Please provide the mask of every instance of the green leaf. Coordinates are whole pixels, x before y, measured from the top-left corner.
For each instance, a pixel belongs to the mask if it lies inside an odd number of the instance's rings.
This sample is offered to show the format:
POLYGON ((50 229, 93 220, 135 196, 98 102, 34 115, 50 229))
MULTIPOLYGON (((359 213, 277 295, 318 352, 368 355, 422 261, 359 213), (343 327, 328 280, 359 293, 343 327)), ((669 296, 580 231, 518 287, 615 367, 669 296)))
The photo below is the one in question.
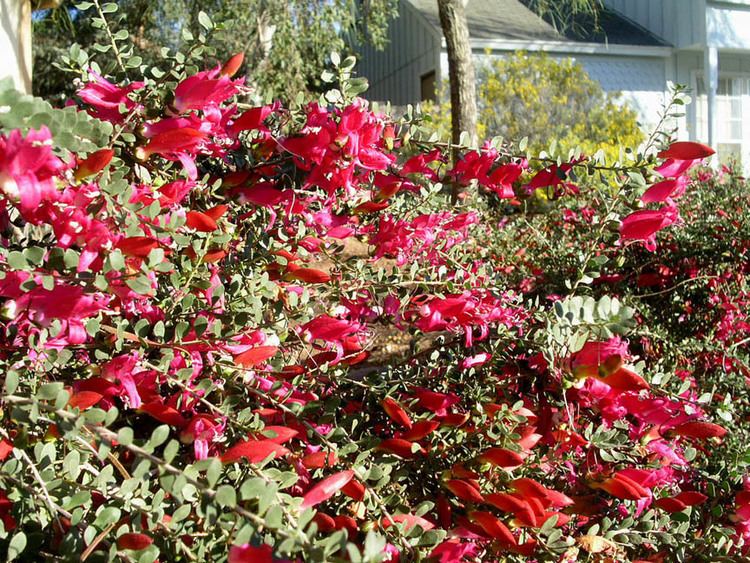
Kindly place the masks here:
POLYGON ((228 485, 222 485, 217 489, 215 498, 218 504, 223 507, 234 508, 236 505, 236 492, 234 488, 228 485))
POLYGON ((27 539, 23 531, 18 531, 13 537, 10 541, 8 549, 7 558, 8 562, 14 560, 20 556, 24 551, 26 547, 27 543, 27 539))
POLYGON ((201 26, 208 30, 213 29, 214 25, 211 19, 204 11, 200 11, 198 16, 198 20, 201 26))

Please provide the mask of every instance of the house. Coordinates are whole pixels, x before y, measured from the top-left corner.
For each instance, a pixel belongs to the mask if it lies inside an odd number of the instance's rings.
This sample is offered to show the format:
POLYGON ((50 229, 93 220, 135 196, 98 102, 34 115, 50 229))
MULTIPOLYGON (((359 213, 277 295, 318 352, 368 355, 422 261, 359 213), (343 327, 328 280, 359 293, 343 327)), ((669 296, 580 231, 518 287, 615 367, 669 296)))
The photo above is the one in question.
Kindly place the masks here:
MULTIPOLYGON (((645 128, 655 124, 668 93, 668 81, 691 87, 693 100, 680 124, 681 136, 709 143, 724 157, 735 155, 750 164, 750 0, 605 0, 606 9, 600 20, 600 32, 577 37, 562 35, 531 11, 519 0, 468 0, 466 11, 472 49, 478 62, 487 56, 501 56, 517 50, 545 51, 556 57, 573 57, 608 91, 620 91, 638 112, 645 128)), ((400 17, 391 24, 389 47, 381 52, 365 47, 358 72, 370 80, 369 98, 377 100, 389 100, 400 105, 433 98, 436 84, 448 78, 448 61, 438 15, 437 0, 400 0, 400 17)))

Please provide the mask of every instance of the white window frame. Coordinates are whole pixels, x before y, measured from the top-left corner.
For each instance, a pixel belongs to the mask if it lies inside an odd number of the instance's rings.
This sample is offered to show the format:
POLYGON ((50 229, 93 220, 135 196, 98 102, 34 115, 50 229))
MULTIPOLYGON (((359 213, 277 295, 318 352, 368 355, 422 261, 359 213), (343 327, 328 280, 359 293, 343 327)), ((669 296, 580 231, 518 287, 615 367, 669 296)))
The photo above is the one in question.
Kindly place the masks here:
MULTIPOLYGON (((750 73, 736 72, 727 72, 719 71, 718 81, 727 80, 745 80, 744 90, 739 94, 740 102, 740 138, 730 138, 726 134, 728 127, 726 123, 722 123, 717 120, 717 130, 715 134, 715 142, 716 146, 727 144, 736 144, 740 146, 740 157, 744 168, 750 167, 750 73)), ((707 112, 708 101, 706 92, 700 94, 698 88, 699 79, 703 80, 705 85, 705 72, 701 70, 693 70, 691 74, 691 79, 694 102, 692 116, 692 136, 697 140, 707 142, 707 136, 707 112), (702 133, 702 138, 698 136, 702 133)), ((727 99, 731 97, 717 93, 716 111, 720 112, 723 104, 727 103, 727 99)), ((717 117, 721 118, 721 114, 717 117)))

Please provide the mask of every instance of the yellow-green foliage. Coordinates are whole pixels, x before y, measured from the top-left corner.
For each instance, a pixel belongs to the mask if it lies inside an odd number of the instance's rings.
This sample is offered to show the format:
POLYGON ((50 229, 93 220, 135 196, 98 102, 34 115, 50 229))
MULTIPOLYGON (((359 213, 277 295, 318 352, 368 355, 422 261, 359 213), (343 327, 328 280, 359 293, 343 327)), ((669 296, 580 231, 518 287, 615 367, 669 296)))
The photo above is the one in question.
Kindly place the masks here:
MULTIPOLYGON (((590 78, 582 66, 571 59, 557 60, 545 54, 530 54, 519 52, 503 58, 496 58, 478 67, 478 96, 479 116, 478 131, 481 138, 499 136, 516 141, 528 136, 528 148, 534 152, 548 149, 551 141, 556 140, 559 153, 579 146, 588 155, 602 148, 608 159, 617 160, 621 146, 636 147, 643 139, 643 133, 638 125, 635 111, 621 100, 618 94, 604 92, 599 84, 590 78)), ((427 104, 423 106, 425 113, 432 114, 434 127, 441 137, 448 137, 450 130, 450 100, 440 104, 427 104)))

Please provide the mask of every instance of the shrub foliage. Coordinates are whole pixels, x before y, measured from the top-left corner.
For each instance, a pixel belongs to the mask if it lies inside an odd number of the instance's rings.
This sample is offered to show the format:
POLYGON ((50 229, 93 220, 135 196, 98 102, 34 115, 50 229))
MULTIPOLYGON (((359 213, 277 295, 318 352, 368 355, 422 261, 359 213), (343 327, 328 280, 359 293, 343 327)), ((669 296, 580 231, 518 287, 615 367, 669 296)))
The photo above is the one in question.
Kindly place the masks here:
MULTIPOLYGON (((689 173, 713 151, 697 143, 673 142, 660 131, 620 166, 578 153, 551 159, 503 142, 463 149, 457 162, 448 162, 449 147, 430 141, 416 116, 392 120, 356 97, 364 85, 350 76, 354 60, 334 57, 336 86, 318 101, 301 106, 245 105, 246 83, 233 76, 240 58, 204 70, 194 49, 191 56, 174 55, 156 72, 128 66, 133 78, 116 84, 88 68, 72 109, 60 110, 3 89, 0 140, 2 417, 0 436, 0 536, 7 560, 325 561, 678 560, 743 557, 750 532, 745 380, 748 376, 747 188, 731 171, 689 173), (457 183, 467 188, 457 208, 444 186, 457 183)), ((664 118, 680 106, 678 91, 664 118)), ((201 14, 207 33, 214 24, 201 14)))

